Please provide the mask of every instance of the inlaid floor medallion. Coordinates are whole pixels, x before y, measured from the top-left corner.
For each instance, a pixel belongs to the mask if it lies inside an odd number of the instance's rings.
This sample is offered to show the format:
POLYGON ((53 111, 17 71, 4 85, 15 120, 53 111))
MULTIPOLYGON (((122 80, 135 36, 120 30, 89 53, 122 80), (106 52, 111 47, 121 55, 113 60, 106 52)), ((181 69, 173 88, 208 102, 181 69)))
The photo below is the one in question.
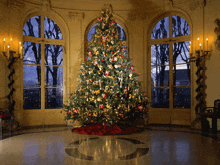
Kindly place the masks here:
POLYGON ((126 138, 119 138, 121 137, 115 138, 103 138, 96 137, 92 138, 84 139, 77 140, 69 144, 65 149, 65 151, 68 155, 78 159, 93 160, 109 161, 118 160, 126 160, 140 157, 147 154, 149 150, 150 149, 146 147, 146 144, 136 139, 126 138))

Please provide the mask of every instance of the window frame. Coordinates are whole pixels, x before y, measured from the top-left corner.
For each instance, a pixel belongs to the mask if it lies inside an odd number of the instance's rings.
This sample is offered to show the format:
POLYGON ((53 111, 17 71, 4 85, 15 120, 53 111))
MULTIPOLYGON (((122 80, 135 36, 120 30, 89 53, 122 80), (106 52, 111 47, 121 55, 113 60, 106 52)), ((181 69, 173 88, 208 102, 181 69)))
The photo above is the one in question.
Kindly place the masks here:
MULTIPOLYGON (((22 34, 23 42, 28 42, 39 43, 41 46, 41 65, 40 63, 41 71, 41 86, 39 87, 24 87, 23 84, 23 60, 22 63, 22 89, 22 101, 24 97, 23 89, 26 88, 36 88, 41 89, 41 108, 37 109, 24 109, 23 106, 23 102, 22 105, 22 109, 26 111, 43 110, 52 110, 63 109, 61 108, 45 108, 46 103, 45 101, 46 95, 45 93, 46 89, 58 88, 62 89, 63 93, 63 104, 64 102, 64 92, 66 88, 66 81, 65 81, 67 73, 66 72, 65 66, 66 64, 66 37, 64 29, 61 24, 59 20, 54 17, 52 17, 48 14, 44 13, 33 13, 26 17, 26 18, 22 27, 22 34), (45 65, 44 61, 45 55, 45 46, 46 44, 57 45, 62 45, 63 47, 63 65, 61 66, 56 66, 58 67, 62 67, 63 69, 63 83, 62 87, 46 87, 45 82, 45 66, 55 66, 53 65, 45 65), (41 37, 37 37, 27 36, 23 35, 23 30, 24 26, 28 20, 36 16, 40 16, 41 20, 41 37), (62 34, 62 39, 50 39, 44 38, 44 17, 46 17, 50 19, 56 23, 60 29, 62 34)), ((24 64, 27 65, 32 65, 36 66, 38 65, 30 64, 24 64)))
MULTIPOLYGON (((191 41, 192 44, 192 42, 191 37, 192 39, 192 27, 190 23, 191 22, 184 14, 177 12, 170 12, 161 15, 155 18, 152 23, 148 31, 148 38, 147 36, 148 44, 148 59, 147 64, 148 68, 147 75, 147 86, 150 102, 152 99, 151 88, 152 90, 151 83, 151 45, 164 44, 169 44, 169 48, 172 48, 172 49, 169 49, 169 82, 173 82, 169 84, 169 108, 156 108, 148 107, 152 110, 163 110, 161 111, 168 110, 183 110, 189 112, 190 112, 193 107, 193 97, 194 93, 193 89, 193 76, 192 71, 193 73, 193 67, 192 62, 188 62, 190 63, 190 74, 191 78, 190 82, 191 94, 191 100, 190 104, 191 104, 190 108, 173 108, 174 99, 173 98, 173 87, 174 89, 173 80, 173 60, 172 62, 173 50, 173 43, 181 42, 186 41, 191 41), (175 37, 172 36, 172 16, 177 16, 181 17, 185 19, 189 26, 190 30, 190 34, 185 36, 181 36, 175 37), (168 38, 160 39, 151 39, 151 34, 154 28, 159 21, 165 17, 169 17, 169 36, 168 38)), ((191 58, 191 54, 189 54, 189 58, 191 58)))

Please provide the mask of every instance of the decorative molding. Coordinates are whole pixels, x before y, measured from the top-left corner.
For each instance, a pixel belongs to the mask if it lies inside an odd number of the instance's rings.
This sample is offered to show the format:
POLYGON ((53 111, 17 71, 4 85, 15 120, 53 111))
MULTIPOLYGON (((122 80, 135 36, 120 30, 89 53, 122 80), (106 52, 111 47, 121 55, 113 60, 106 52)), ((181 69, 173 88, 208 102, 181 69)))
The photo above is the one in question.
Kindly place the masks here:
POLYGON ((42 10, 49 11, 51 10, 51 1, 49 0, 42 0, 41 6, 42 8, 42 10))
POLYGON ((205 6, 205 0, 193 0, 191 4, 190 5, 190 10, 193 11, 197 9, 197 8, 201 8, 205 6))
POLYGON ((84 13, 83 13, 69 12, 69 15, 70 19, 75 19, 82 20, 84 17, 84 13))

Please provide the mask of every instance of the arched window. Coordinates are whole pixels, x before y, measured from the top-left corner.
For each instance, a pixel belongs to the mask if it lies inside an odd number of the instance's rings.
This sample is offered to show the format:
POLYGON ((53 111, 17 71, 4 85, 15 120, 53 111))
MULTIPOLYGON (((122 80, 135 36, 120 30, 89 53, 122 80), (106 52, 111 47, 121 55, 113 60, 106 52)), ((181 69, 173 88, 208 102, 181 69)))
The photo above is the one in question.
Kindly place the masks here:
POLYGON ((64 42, 62 33, 58 25, 51 19, 43 15, 38 15, 30 18, 25 24, 23 30, 23 56, 24 54, 23 63, 23 109, 55 109, 62 108, 63 102, 63 48, 64 42))
POLYGON ((191 109, 191 85, 190 76, 191 74, 189 56, 190 34, 190 30, 189 26, 187 22, 184 18, 175 15, 169 14, 168 16, 163 18, 158 22, 156 24, 151 32, 150 40, 151 54, 151 72, 151 108, 156 108, 183 109, 191 109))
MULTIPOLYGON (((117 29, 118 27, 119 39, 123 41, 123 43, 125 50, 124 49, 126 56, 127 54, 127 42, 126 42, 127 40, 125 32, 121 25, 120 25, 117 23, 116 22, 117 29)), ((88 47, 90 40, 91 42, 92 37, 95 32, 95 28, 97 25, 98 24, 94 24, 88 31, 88 33, 86 37, 87 40, 85 48, 87 48, 87 45, 88 47)), ((85 57, 86 59, 90 57, 87 57, 87 53, 88 53, 86 49, 85 53, 85 57)))

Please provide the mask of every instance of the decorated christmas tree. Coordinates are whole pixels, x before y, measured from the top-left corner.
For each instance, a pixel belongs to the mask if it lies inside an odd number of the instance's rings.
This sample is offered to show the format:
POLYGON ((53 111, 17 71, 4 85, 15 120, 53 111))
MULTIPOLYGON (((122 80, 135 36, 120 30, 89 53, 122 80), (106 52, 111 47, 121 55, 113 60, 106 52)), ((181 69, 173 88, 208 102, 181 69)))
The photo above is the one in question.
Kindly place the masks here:
POLYGON ((77 91, 74 93, 70 94, 70 99, 66 105, 64 105, 64 109, 67 114, 65 119, 80 119, 84 125, 95 124, 99 123, 104 125, 107 124, 111 125, 125 121, 131 122, 138 117, 147 114, 147 107, 148 103, 146 95, 140 91, 140 82, 138 82, 138 75, 135 71, 130 59, 125 54, 122 42, 119 38, 119 33, 110 7, 101 11, 101 15, 97 20, 97 24, 95 32, 87 49, 88 54, 86 62, 81 64, 81 72, 78 77, 79 83, 77 91))

